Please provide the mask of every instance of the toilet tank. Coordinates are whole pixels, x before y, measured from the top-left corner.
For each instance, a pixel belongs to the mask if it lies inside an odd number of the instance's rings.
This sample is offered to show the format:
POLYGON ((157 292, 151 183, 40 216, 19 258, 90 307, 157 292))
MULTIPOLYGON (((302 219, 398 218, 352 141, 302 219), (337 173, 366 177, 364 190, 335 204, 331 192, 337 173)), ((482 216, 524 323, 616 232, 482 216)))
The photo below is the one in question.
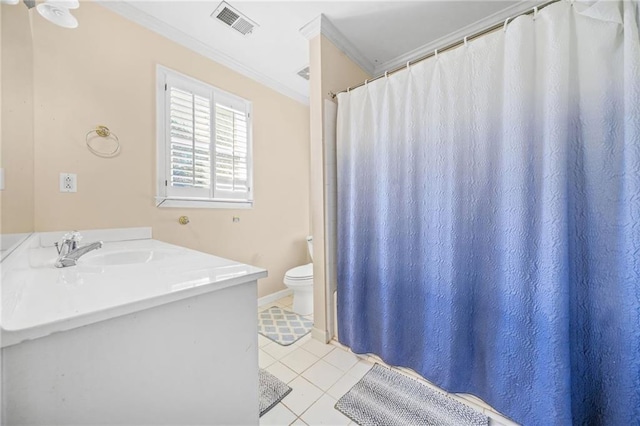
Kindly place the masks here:
POLYGON ((313 261, 313 238, 312 236, 308 236, 307 239, 308 251, 312 261, 313 261))

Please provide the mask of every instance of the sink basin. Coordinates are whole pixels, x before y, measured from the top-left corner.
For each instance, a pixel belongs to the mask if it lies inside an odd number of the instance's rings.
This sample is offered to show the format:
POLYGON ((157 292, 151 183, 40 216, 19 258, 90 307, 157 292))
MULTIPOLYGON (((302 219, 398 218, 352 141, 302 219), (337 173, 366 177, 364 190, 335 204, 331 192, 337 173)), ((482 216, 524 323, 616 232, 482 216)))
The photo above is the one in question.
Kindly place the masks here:
POLYGON ((139 264, 160 261, 173 258, 181 252, 178 250, 154 249, 139 249, 137 250, 129 250, 113 252, 99 253, 79 259, 78 264, 94 266, 113 266, 120 265, 139 264))

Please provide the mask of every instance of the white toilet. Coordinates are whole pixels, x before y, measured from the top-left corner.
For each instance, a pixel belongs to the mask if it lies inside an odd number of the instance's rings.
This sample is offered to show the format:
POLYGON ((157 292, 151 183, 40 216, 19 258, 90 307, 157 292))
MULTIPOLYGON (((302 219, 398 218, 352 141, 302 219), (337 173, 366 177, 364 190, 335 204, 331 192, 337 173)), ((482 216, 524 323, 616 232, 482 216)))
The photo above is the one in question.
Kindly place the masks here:
MULTIPOLYGON (((300 315, 308 315, 313 313, 313 262, 305 265, 299 266, 291 269, 286 272, 284 278, 284 283, 289 289, 293 290, 293 311, 300 315)), ((310 257, 313 261, 313 247, 312 238, 310 235, 307 239, 307 244, 310 257)))

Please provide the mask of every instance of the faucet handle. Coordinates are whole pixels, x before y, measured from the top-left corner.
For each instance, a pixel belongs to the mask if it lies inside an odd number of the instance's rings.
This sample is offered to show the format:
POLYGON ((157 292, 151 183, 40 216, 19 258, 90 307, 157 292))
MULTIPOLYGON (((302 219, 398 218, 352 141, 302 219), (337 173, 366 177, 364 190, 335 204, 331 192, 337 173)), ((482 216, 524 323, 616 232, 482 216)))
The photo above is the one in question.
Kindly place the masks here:
POLYGON ((76 230, 75 230, 68 233, 63 236, 63 241, 67 241, 80 242, 83 238, 80 232, 76 230))
POLYGON ((77 248, 78 244, 82 239, 82 235, 77 231, 75 230, 65 234, 60 242, 61 243, 55 243, 55 245, 59 255, 65 254, 77 248))
POLYGON ((72 231, 68 234, 71 234, 71 239, 73 239, 75 241, 79 241, 82 239, 82 235, 80 232, 76 231, 72 231))

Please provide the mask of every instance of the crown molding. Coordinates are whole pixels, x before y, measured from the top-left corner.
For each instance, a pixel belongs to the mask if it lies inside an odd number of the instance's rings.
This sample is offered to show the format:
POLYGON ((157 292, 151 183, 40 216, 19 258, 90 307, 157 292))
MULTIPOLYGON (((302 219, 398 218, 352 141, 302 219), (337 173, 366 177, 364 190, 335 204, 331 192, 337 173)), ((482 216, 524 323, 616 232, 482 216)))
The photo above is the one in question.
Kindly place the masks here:
POLYGON ((321 33, 321 24, 323 15, 321 14, 303 26, 299 31, 307 40, 310 40, 317 36, 321 33))
POLYGON ((359 51, 356 46, 347 39, 330 21, 323 13, 300 29, 300 33, 309 40, 321 34, 328 39, 362 69, 370 75, 373 75, 375 69, 374 64, 359 51))
POLYGON ((131 21, 163 36, 168 39, 235 71, 272 89, 302 104, 309 105, 309 96, 296 91, 264 74, 253 69, 243 64, 226 54, 209 46, 193 37, 129 4, 123 1, 98 0, 97 3, 131 21))
POLYGON ((495 13, 453 32, 390 60, 384 62, 376 66, 372 75, 378 76, 404 65, 408 62, 427 55, 437 49, 439 49, 461 40, 465 37, 489 28, 499 22, 516 16, 532 9, 543 2, 539 0, 525 0, 495 13))

